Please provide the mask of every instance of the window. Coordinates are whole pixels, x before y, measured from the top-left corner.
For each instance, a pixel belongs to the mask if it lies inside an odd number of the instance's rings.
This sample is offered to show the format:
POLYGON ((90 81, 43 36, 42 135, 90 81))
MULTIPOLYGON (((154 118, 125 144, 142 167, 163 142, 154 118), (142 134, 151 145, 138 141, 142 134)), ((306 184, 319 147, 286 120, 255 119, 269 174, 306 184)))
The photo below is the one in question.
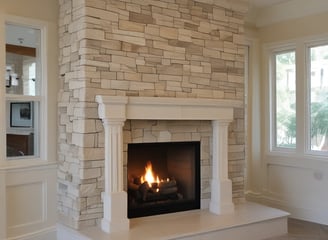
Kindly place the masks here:
POLYGON ((301 40, 296 41, 295 46, 287 47, 274 46, 270 52, 270 88, 271 92, 270 109, 270 151, 273 153, 293 152, 296 154, 326 155, 328 151, 328 43, 322 42, 308 42, 301 40))
POLYGON ((8 160, 38 158, 41 156, 40 145, 43 141, 44 135, 41 131, 46 126, 42 118, 44 112, 43 107, 45 103, 43 87, 45 80, 42 78, 43 74, 41 56, 42 58, 41 35, 41 30, 36 27, 18 24, 18 23, 7 22, 5 26, 6 43, 5 52, 5 80, 6 120, 6 155, 8 160))
POLYGON ((288 148, 295 148, 296 144, 296 85, 295 62, 295 51, 287 51, 289 52, 278 53, 274 55, 275 65, 275 100, 274 104, 275 108, 275 117, 274 121, 275 125, 275 137, 274 141, 275 147, 288 148))
POLYGON ((310 81, 309 93, 310 97, 310 149, 316 151, 328 151, 328 45, 309 47, 310 57, 310 65, 309 69, 310 81))

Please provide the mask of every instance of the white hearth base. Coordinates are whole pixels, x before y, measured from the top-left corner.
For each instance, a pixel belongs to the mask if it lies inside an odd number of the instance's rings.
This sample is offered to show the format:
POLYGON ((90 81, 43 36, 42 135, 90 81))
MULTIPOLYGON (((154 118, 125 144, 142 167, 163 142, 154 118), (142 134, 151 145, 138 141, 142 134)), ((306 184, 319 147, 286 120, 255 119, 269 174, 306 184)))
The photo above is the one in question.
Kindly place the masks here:
POLYGON ((83 240, 145 240, 156 239, 167 240, 171 239, 190 240, 198 240, 202 239, 211 240, 229 240, 233 239, 252 240, 262 240, 268 238, 282 235, 287 233, 287 218, 289 214, 283 211, 253 203, 236 204, 234 213, 217 215, 212 213, 207 210, 198 210, 140 218, 130 219, 130 229, 124 231, 112 233, 105 233, 98 227, 88 228, 78 232, 60 225, 58 227, 58 236, 62 236, 57 240, 68 240, 66 239, 83 240))

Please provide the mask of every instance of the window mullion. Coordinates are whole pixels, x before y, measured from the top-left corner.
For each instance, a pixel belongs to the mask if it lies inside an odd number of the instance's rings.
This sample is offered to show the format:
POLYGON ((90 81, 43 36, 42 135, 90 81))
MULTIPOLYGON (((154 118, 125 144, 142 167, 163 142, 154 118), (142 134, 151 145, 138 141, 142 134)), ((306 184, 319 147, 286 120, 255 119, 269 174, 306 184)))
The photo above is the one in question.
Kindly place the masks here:
POLYGON ((306 92, 307 87, 306 80, 307 79, 306 72, 309 63, 306 60, 306 52, 304 48, 304 43, 299 43, 296 47, 296 138, 297 140, 296 145, 296 149, 298 154, 304 154, 304 150, 306 146, 306 122, 308 114, 307 113, 307 96, 306 92))
MULTIPOLYGON (((3 14, 0 9, 0 76, 5 76, 5 27, 3 14)), ((1 87, 0 88, 0 122, 3 123, 6 121, 6 115, 5 86, 5 81, 4 77, 1 77, 0 80, 1 87)), ((5 124, 0 124, 0 132, 2 133, 0 136, 0 165, 4 165, 6 156, 6 134, 5 136, 6 131, 5 124)), ((1 235, 0 233, 0 237, 1 239, 1 235)))

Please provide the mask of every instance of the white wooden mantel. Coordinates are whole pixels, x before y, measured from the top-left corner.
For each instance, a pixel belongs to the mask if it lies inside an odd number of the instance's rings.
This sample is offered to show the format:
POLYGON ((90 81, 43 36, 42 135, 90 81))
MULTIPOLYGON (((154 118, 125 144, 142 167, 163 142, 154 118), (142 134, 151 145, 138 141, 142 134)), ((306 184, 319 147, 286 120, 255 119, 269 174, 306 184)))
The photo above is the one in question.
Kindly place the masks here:
POLYGON ((123 129, 124 123, 127 119, 150 120, 212 120, 213 135, 211 197, 209 205, 209 211, 216 214, 232 213, 234 210, 234 206, 232 202, 232 185, 230 179, 228 179, 228 125, 233 119, 233 107, 242 107, 242 101, 210 99, 173 98, 159 97, 142 97, 108 96, 99 95, 95 97, 99 105, 98 110, 99 117, 102 119, 105 131, 105 190, 102 196, 104 207, 103 217, 101 225, 103 231, 110 232, 125 230, 129 230, 129 220, 127 217, 127 194, 124 190, 123 181, 123 129))

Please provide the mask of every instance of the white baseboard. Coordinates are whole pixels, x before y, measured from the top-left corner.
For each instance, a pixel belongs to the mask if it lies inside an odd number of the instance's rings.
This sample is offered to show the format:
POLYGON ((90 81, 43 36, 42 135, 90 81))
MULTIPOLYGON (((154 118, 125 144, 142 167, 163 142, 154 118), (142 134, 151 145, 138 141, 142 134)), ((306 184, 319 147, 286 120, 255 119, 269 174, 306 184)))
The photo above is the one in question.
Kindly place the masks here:
POLYGON ((79 233, 79 232, 75 230, 65 226, 61 224, 57 224, 57 240, 91 240, 91 239, 79 233))
POLYGON ((7 238, 7 240, 57 240, 57 231, 56 227, 51 227, 49 228, 43 229, 39 231, 18 236, 7 238))
POLYGON ((326 225, 328 225, 328 209, 323 209, 319 210, 301 207, 296 207, 286 202, 258 193, 252 192, 247 192, 246 194, 246 198, 250 201, 256 202, 265 205, 283 210, 290 213, 290 217, 293 218, 308 221, 326 225))

